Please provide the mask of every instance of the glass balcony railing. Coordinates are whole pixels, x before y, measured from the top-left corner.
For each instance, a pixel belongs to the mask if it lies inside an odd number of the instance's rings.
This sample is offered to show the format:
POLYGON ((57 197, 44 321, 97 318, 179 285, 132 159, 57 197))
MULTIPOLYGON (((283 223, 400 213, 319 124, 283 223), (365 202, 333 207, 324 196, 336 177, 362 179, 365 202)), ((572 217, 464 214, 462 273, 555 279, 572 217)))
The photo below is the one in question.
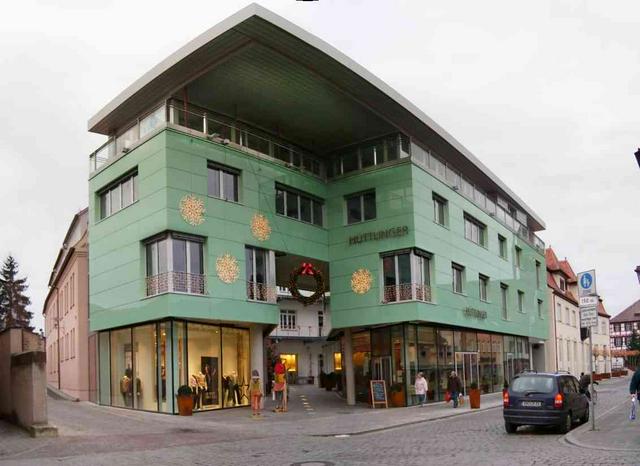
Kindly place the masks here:
POLYGON ((443 161, 431 151, 426 150, 412 142, 411 147, 411 155, 412 161, 458 192, 515 233, 522 239, 543 254, 545 249, 545 243, 526 226, 526 213, 519 211, 510 211, 507 202, 498 198, 492 199, 481 189, 468 180, 457 170, 449 164, 443 161))

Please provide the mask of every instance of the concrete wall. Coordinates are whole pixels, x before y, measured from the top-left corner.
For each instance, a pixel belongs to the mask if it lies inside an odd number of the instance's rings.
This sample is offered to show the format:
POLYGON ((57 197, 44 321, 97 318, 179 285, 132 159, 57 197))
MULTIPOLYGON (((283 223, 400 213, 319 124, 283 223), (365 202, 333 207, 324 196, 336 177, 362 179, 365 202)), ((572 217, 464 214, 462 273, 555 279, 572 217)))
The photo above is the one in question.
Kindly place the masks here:
POLYGON ((0 333, 0 416, 26 428, 33 436, 48 435, 57 435, 57 430, 47 425, 46 390, 46 354, 44 350, 44 344, 41 337, 23 329, 6 329, 0 333))

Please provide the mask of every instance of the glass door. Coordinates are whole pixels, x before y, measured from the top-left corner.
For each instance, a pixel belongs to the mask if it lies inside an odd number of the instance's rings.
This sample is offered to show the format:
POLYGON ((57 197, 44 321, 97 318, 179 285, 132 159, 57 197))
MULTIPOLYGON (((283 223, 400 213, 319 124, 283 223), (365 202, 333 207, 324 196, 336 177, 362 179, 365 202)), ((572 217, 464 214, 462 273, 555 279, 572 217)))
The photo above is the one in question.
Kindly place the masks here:
POLYGON ((388 392, 391 384, 391 356, 384 356, 382 357, 377 357, 373 358, 372 365, 372 380, 384 380, 388 392))
POLYGON ((470 388, 472 383, 479 384, 479 367, 478 363, 479 359, 477 352, 455 352, 455 369, 462 383, 463 389, 463 395, 466 396, 470 388))

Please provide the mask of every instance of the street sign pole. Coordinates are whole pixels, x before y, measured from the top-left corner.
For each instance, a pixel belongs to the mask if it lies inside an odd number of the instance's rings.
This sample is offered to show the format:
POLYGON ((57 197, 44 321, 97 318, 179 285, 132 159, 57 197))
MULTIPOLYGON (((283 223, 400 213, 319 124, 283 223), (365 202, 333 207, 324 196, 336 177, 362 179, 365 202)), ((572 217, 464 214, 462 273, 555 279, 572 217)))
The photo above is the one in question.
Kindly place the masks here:
POLYGON ((590 389, 591 400, 590 401, 590 408, 591 426, 591 430, 594 431, 596 430, 595 421, 595 401, 593 383, 593 356, 592 333, 592 327, 588 327, 589 339, 589 353, 590 389))

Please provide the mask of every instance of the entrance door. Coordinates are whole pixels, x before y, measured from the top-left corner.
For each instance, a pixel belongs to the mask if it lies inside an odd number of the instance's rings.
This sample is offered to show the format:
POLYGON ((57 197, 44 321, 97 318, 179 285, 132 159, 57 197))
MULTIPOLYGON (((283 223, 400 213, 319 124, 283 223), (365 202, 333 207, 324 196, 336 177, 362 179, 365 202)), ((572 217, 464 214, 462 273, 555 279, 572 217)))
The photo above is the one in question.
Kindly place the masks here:
POLYGON ((507 353, 506 358, 505 377, 508 383, 510 384, 515 374, 515 358, 514 353, 507 353))
POLYGON ((391 356, 384 356, 382 357, 374 357, 372 360, 372 380, 384 380, 387 390, 389 390, 391 383, 391 356))
POLYGON ((467 395, 468 390, 473 382, 479 385, 479 364, 478 366, 479 356, 477 352, 455 352, 455 370, 460 378, 463 386, 463 395, 467 395))

